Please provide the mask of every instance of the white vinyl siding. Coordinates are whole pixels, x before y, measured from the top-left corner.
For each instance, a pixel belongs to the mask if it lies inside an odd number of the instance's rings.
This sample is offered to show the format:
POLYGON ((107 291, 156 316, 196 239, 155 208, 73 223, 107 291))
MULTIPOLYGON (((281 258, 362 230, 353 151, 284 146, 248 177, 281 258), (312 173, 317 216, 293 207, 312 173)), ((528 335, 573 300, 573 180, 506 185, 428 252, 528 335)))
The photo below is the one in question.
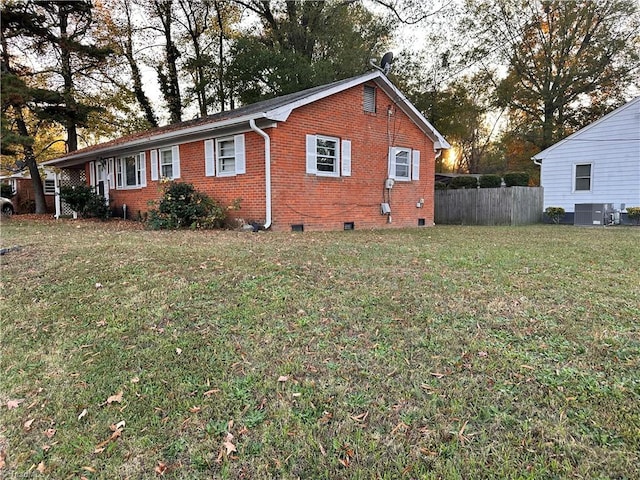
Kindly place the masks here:
POLYGON ((622 204, 629 206, 640 205, 640 113, 640 97, 581 130, 550 148, 540 156, 541 162, 540 173, 541 185, 544 189, 544 199, 543 208, 551 207, 562 207, 567 212, 574 212, 576 204, 595 203, 611 203, 617 209, 622 204), (575 167, 580 165, 590 165, 590 184, 588 190, 580 190, 587 181, 584 177, 576 186, 577 172, 575 167))

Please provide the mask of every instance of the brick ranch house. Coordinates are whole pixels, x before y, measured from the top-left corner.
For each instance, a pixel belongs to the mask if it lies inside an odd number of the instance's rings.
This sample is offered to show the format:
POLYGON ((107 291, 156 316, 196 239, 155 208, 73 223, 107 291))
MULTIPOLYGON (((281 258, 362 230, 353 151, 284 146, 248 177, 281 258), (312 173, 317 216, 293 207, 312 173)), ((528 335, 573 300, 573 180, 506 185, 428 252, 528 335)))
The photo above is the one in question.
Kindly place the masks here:
MULTIPOLYGON (((370 73, 198 119, 138 133, 76 151, 51 161, 46 165, 59 168, 58 185, 71 185, 86 181, 107 198, 115 212, 133 219, 145 214, 151 202, 160 198, 162 178, 190 183, 223 205, 231 205, 240 198, 240 209, 232 213, 247 222, 256 222, 275 231, 425 226, 434 225, 434 178, 435 158, 450 145, 424 117, 380 71, 370 73)), ((64 206, 58 198, 56 215, 65 215, 64 206)))

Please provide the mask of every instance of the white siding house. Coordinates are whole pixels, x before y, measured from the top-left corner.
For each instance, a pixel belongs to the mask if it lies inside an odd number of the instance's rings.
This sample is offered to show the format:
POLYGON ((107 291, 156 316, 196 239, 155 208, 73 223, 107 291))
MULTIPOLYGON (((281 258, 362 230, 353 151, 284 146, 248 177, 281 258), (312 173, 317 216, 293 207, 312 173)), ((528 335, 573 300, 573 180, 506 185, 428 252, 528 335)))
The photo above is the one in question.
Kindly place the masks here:
POLYGON ((613 209, 620 209, 623 203, 625 207, 640 206, 640 96, 598 120, 534 156, 533 161, 541 166, 540 176, 541 184, 544 188, 544 208, 551 206, 564 208, 568 214, 574 214, 576 204, 613 204, 613 209))

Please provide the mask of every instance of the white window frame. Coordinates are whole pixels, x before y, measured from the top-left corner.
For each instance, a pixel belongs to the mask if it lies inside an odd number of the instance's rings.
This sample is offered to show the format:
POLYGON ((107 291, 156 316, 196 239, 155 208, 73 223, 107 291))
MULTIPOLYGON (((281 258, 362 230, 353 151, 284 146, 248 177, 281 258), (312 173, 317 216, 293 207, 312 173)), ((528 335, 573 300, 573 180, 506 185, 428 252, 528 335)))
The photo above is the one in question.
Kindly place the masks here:
POLYGON ((174 163, 173 156, 173 152, 171 148, 163 148, 158 150, 158 168, 160 178, 174 179, 173 165, 174 163), (164 171, 167 170, 167 172, 164 171))
POLYGON ((163 179, 175 180, 180 178, 180 161, 179 146, 175 145, 170 147, 165 147, 155 150, 150 150, 151 178, 152 181, 157 181, 163 179), (169 153, 168 158, 164 154, 169 153), (165 170, 170 170, 170 172, 166 172, 165 170), (164 174, 166 173, 171 173, 168 175, 164 174))
POLYGON ((244 134, 217 138, 214 140, 207 140, 204 142, 205 152, 205 176, 227 177, 234 176, 246 173, 245 138, 244 134), (222 147, 225 142, 230 142, 233 147, 233 155, 222 155, 222 147), (223 170, 225 160, 233 159, 233 169, 223 170))
POLYGON ((388 177, 394 180, 406 182, 415 181, 419 181, 420 159, 420 151, 405 147, 400 147, 394 146, 389 148, 388 161, 388 177), (399 165, 407 165, 406 175, 399 175, 397 170, 399 165), (406 163, 397 163, 398 155, 402 153, 406 153, 406 163))
MULTIPOLYGON (((321 176, 331 176, 336 177, 340 176, 340 138, 318 135, 316 137, 316 175, 321 176), (332 160, 332 170, 319 170, 321 159, 328 159, 332 160), (330 155, 325 149, 330 147, 320 145, 320 142, 333 142, 334 155, 330 155)), ((324 162, 322 165, 326 165, 324 162)))
POLYGON ((309 135, 306 135, 306 173, 312 175, 327 177, 347 177, 351 176, 351 141, 330 136, 322 135, 309 135), (333 158, 333 168, 331 171, 319 170, 318 165, 319 157, 333 158), (333 156, 327 154, 319 149, 325 148, 319 145, 319 141, 327 141, 334 142, 335 146, 335 151, 333 156))
POLYGON ((144 151, 139 153, 120 157, 115 160, 116 168, 116 189, 120 190, 137 189, 146 187, 146 156, 144 151), (127 160, 133 160, 133 166, 135 174, 136 183, 132 185, 128 185, 126 182, 126 170, 127 160))
POLYGON ((44 194, 47 195, 54 195, 55 193, 55 179, 45 179, 43 183, 44 194))
POLYGON ((592 191, 593 185, 593 163, 589 162, 579 163, 574 164, 573 173, 573 192, 580 193, 587 193, 592 191), (578 168, 583 166, 589 166, 589 176, 582 176, 578 177, 578 168), (587 177, 589 181, 589 188, 587 189, 582 188, 578 189, 578 180, 582 180, 586 179, 587 177))

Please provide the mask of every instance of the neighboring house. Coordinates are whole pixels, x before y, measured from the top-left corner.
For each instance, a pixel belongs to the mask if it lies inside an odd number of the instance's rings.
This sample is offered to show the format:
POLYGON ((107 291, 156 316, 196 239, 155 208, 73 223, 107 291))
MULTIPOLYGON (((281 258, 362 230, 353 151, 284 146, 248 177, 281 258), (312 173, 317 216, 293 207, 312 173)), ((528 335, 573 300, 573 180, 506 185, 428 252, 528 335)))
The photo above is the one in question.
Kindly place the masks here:
POLYGON ((162 178, 187 182, 227 207, 240 198, 240 209, 232 215, 274 230, 331 230, 356 228, 401 227, 433 224, 434 165, 436 156, 450 145, 380 71, 363 75, 206 117, 135 134, 71 153, 46 164, 61 168, 60 183, 70 185, 86 181, 108 199, 114 211, 137 219, 151 208, 149 203, 160 199, 162 178))
MULTIPOLYGON (((35 212, 35 199, 32 180, 30 174, 26 171, 0 176, 0 182, 11 186, 15 194, 12 200, 17 213, 26 214, 35 212)), ((55 174, 49 169, 45 169, 42 178, 47 212, 53 213, 55 209, 55 174)))
MULTIPOLYGON (((543 151, 533 157, 534 162, 540 166, 541 185, 544 189, 544 207, 563 207, 567 213, 565 221, 573 223, 576 213, 588 213, 589 205, 610 204, 613 211, 624 211, 626 207, 640 206, 640 96, 543 151)), ((594 216, 591 222, 588 217, 586 223, 597 224, 598 219, 594 216)))

